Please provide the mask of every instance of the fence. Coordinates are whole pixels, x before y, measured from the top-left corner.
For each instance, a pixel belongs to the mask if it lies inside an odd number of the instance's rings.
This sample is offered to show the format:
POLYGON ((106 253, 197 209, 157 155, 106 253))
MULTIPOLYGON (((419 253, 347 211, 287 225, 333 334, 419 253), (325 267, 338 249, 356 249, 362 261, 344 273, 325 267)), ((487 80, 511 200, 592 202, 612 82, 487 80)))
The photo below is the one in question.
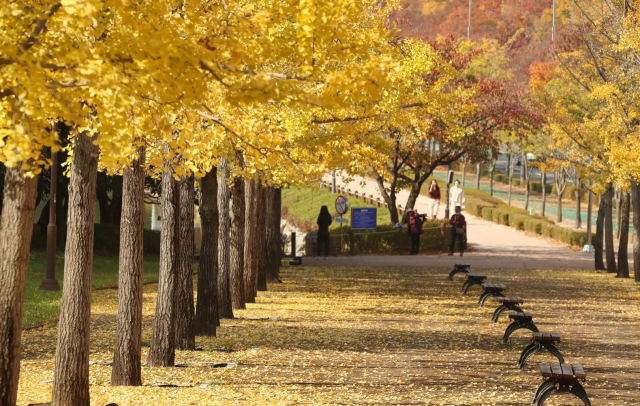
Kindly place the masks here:
MULTIPOLYGON (((352 230, 345 226, 343 234, 331 234, 330 239, 330 254, 334 255, 345 253, 352 255, 383 253, 393 253, 404 254, 410 245, 409 238, 403 229, 390 226, 383 226, 374 231, 366 231, 352 230)), ((424 228, 424 233, 421 237, 421 250, 440 252, 448 251, 450 240, 450 226, 446 223, 428 223, 424 228)), ((307 255, 315 255, 317 248, 317 231, 308 232, 305 238, 307 255)))

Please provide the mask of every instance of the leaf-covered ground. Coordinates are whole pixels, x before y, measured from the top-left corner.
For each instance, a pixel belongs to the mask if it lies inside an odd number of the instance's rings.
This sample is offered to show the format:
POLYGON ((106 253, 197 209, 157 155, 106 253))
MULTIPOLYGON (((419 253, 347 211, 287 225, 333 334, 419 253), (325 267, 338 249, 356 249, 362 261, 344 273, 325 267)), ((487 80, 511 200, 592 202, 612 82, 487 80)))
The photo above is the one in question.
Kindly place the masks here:
MULTIPOLYGON (((547 354, 534 355, 525 371, 515 367, 521 349, 527 344, 531 333, 520 330, 507 345, 500 340, 508 321, 504 316, 497 325, 490 322, 494 301, 484 308, 477 307, 478 287, 465 297, 460 293, 461 279, 448 283, 446 270, 334 268, 297 267, 282 270, 283 284, 273 285, 245 310, 236 312, 237 319, 223 321, 217 338, 197 338, 202 351, 177 353, 177 362, 189 366, 172 368, 143 368, 144 386, 128 388, 109 386, 114 338, 117 291, 103 290, 94 292, 91 340, 91 404, 102 405, 113 402, 123 405, 296 404, 422 404, 445 405, 528 405, 540 380, 536 363, 554 360, 547 354)), ((633 282, 587 271, 485 271, 491 281, 507 284, 509 293, 525 298, 524 308, 534 314, 534 320, 542 332, 560 332, 564 339, 558 346, 569 363, 582 363, 589 377, 585 385, 594 405, 636 405, 640 403, 640 296, 633 282)), ((45 327, 25 332, 19 404, 47 402, 50 398, 56 328, 45 327)), ((151 338, 156 285, 144 286, 144 362, 151 338)), ((571 397, 560 397, 546 404, 579 404, 571 397)))

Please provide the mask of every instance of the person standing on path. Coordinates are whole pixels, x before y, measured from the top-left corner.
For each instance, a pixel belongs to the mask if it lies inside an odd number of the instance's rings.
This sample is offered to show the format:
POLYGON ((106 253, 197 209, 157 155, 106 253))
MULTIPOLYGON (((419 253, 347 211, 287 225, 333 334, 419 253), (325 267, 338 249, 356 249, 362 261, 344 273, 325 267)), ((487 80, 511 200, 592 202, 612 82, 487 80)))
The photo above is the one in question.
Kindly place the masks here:
POLYGON ((463 207, 466 199, 465 196, 464 191, 460 184, 459 180, 455 180, 454 185, 450 190, 449 195, 449 202, 452 209, 459 206, 461 208, 463 207))
POLYGON ((321 255, 321 250, 324 245, 324 257, 325 261, 328 258, 330 239, 329 227, 333 221, 327 206, 323 205, 321 208, 319 215, 317 219, 318 230, 317 239, 317 255, 316 260, 320 259, 321 255))
POLYGON ((427 217, 431 216, 432 220, 436 220, 439 208, 440 200, 441 196, 440 189, 436 180, 434 179, 431 183, 428 193, 428 210, 427 217))
POLYGON ((420 215, 413 210, 406 211, 405 217, 403 221, 404 224, 407 224, 408 230, 408 234, 411 240, 411 248, 410 255, 418 255, 420 251, 420 235, 424 233, 423 228, 423 223, 426 218, 425 214, 420 215))
POLYGON ((461 213, 461 207, 456 205, 455 210, 455 214, 450 218, 449 222, 452 226, 451 231, 451 238, 450 245, 449 256, 452 256, 455 246, 455 242, 458 238, 460 251, 460 256, 463 256, 464 248, 464 239, 466 232, 466 221, 465 217, 461 213))

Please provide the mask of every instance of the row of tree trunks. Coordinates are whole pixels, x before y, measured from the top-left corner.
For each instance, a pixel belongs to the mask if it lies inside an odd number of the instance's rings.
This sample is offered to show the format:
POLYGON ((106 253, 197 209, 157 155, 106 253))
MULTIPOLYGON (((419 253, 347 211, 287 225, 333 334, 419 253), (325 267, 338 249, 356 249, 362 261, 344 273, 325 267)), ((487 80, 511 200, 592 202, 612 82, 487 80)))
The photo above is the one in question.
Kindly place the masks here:
POLYGON ((621 213, 620 218, 620 224, 617 226, 620 231, 618 254, 618 262, 617 277, 622 278, 629 278, 628 253, 629 223, 630 217, 630 196, 628 192, 622 191, 621 194, 621 202, 620 209, 621 213))
POLYGON ((200 179, 200 200, 199 210, 201 221, 202 240, 201 244, 197 290, 196 317, 196 334, 200 336, 215 336, 219 318, 217 302, 218 254, 218 244, 219 222, 217 198, 217 170, 214 168, 200 179))
POLYGON ((219 177, 217 198, 218 202, 219 226, 218 251, 218 261, 219 265, 217 285, 218 287, 218 309, 220 318, 233 318, 230 279, 230 254, 229 250, 230 246, 230 208, 229 204, 230 200, 229 179, 229 172, 227 160, 224 158, 219 159, 218 173, 219 177))
POLYGON ((605 246, 606 268, 608 273, 617 273, 616 258, 615 259, 614 240, 613 217, 613 193, 614 195, 613 185, 609 184, 604 195, 605 211, 604 231, 605 233, 605 246))
POLYGON ((267 267, 267 283, 279 282, 279 269, 280 259, 279 255, 280 249, 280 196, 281 198, 280 189, 270 187, 266 189, 266 203, 265 207, 266 213, 266 241, 267 255, 266 259, 267 267))
POLYGON ((634 278, 636 282, 640 282, 640 183, 633 181, 631 183, 631 200, 633 216, 633 226, 634 230, 633 247, 634 271, 634 278))
POLYGON ((82 132, 76 136, 69 187, 69 204, 67 240, 65 250, 64 278, 55 361, 52 399, 51 406, 64 406, 68 405, 85 406, 90 405, 89 390, 89 342, 94 228, 97 171, 99 154, 99 148, 86 133, 82 132))
POLYGON ((257 220, 257 206, 259 191, 259 180, 245 181, 245 228, 244 251, 244 269, 243 273, 244 281, 244 299, 245 303, 254 303, 257 292, 259 251, 257 245, 257 237, 258 229, 256 228, 257 220))
POLYGON ((600 195, 599 200, 598 213, 596 221, 596 230, 594 243, 595 263, 595 270, 607 270, 604 261, 604 222, 606 210, 606 204, 604 195, 600 195))
POLYGON ((257 194, 255 201, 256 223, 252 226, 256 228, 255 241, 255 245, 258 255, 258 266, 257 289, 259 291, 267 291, 267 270, 268 266, 267 261, 266 232, 265 233, 266 223, 266 212, 265 208, 266 204, 266 188, 259 182, 256 190, 257 194))
POLYGON ((178 242, 179 246, 177 266, 178 272, 178 282, 176 306, 175 340, 176 348, 184 350, 195 350, 195 317, 193 283, 194 239, 194 218, 195 214, 194 203, 195 199, 194 192, 194 174, 182 178, 179 184, 179 203, 180 209, 178 242))
POLYGON ((169 367, 174 365, 175 357, 175 343, 176 301, 178 291, 179 271, 178 259, 180 255, 180 251, 178 242, 179 234, 180 208, 180 196, 178 184, 174 177, 174 172, 169 161, 163 165, 162 179, 161 208, 161 218, 162 222, 158 288, 152 340, 148 357, 148 364, 152 367, 169 367))
POLYGON ((244 254, 245 232, 245 182, 239 178, 235 178, 231 193, 232 195, 232 209, 230 247, 230 285, 232 304, 233 309, 245 309, 244 288, 244 254))
POLYGON ((31 239, 33 228, 37 187, 37 177, 27 178, 18 164, 16 168, 6 168, 3 192, 2 212, 0 220, 0 284, 0 351, 0 405, 8 405, 12 406, 16 404, 19 378, 21 345, 21 324, 31 239))
POLYGON ((118 308, 116 338, 111 379, 111 385, 137 386, 142 384, 141 371, 141 348, 143 288, 142 283, 143 272, 144 186, 144 172, 145 148, 140 146, 137 150, 138 158, 132 162, 132 165, 123 171, 123 196, 122 219, 120 227, 119 269, 118 292, 118 308))

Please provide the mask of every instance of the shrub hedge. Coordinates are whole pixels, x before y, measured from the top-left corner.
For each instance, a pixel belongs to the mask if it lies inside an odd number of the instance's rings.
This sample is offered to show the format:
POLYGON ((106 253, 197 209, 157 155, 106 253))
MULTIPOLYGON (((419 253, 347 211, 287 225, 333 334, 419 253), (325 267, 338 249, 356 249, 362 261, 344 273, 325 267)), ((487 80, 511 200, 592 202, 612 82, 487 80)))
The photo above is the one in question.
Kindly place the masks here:
MULTIPOLYGON (((120 232, 120 226, 111 224, 94 224, 94 252, 117 255, 119 254, 120 232)), ((145 229, 143 236, 143 252, 146 254, 152 254, 159 255, 160 251, 160 232, 145 229)), ((35 225, 31 244, 31 248, 35 250, 46 250, 47 241, 46 230, 41 230, 35 225)), ((57 247, 58 251, 64 250, 66 241, 66 227, 58 227, 57 247)))
MULTIPOLYGON (((374 234, 371 230, 354 230, 354 238, 356 254, 383 252, 389 252, 397 249, 397 229, 390 225, 377 226, 374 234)), ((421 250, 441 252, 443 244, 448 247, 450 240, 450 233, 449 229, 445 230, 444 241, 441 230, 442 222, 424 222, 425 233, 421 237, 421 250)), ((351 248, 351 244, 349 236, 350 226, 343 226, 343 232, 342 237, 345 248, 345 252, 349 252, 351 248)), ((340 236, 339 232, 333 231, 331 235, 330 247, 332 252, 336 252, 340 244, 340 236)), ((404 241, 405 251, 409 251, 410 247, 410 242, 405 228, 402 232, 404 241)), ((318 234, 315 230, 308 233, 307 236, 313 238, 318 234)), ((307 255, 315 254, 307 252, 307 255)))
POLYGON ((567 244, 581 247, 586 243, 587 237, 586 232, 578 231, 558 226, 549 219, 539 215, 530 216, 526 210, 504 204, 501 200, 491 196, 484 192, 473 189, 465 190, 467 196, 466 203, 467 210, 474 215, 489 221, 552 238, 567 244))

